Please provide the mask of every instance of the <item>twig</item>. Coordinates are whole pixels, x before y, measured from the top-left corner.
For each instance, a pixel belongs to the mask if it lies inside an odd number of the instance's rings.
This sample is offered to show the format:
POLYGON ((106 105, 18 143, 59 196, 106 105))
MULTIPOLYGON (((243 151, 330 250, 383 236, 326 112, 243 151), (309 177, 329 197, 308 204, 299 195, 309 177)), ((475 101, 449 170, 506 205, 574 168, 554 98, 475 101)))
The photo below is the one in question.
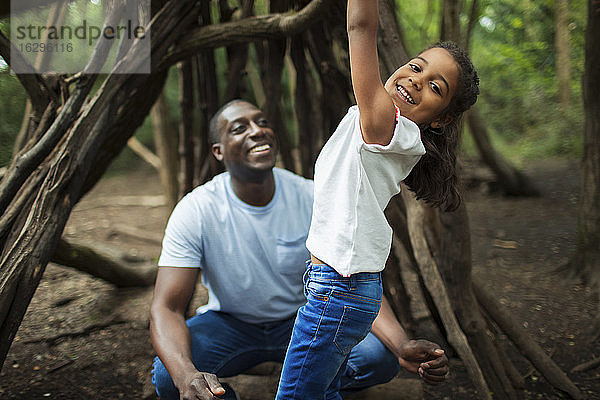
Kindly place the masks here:
POLYGON ((117 325, 127 323, 128 321, 120 319, 113 317, 106 321, 88 325, 78 330, 60 333, 52 336, 34 338, 22 341, 22 343, 27 344, 44 342, 51 345, 61 339, 66 338, 74 338, 87 335, 93 332, 109 327, 113 325, 117 325))
POLYGON ((131 137, 127 143, 128 147, 136 154, 146 162, 159 171, 161 167, 161 162, 160 158, 156 155, 144 145, 135 137, 131 137))
POLYGON ((114 227, 113 232, 118 234, 122 234, 128 236, 148 242, 152 244, 160 245, 162 242, 162 234, 157 234, 131 226, 120 224, 114 227))
POLYGON ((68 360, 67 360, 62 363, 51 368, 46 372, 46 374, 50 374, 59 370, 73 363, 74 361, 70 359, 68 360))
POLYGON ((572 368, 571 371, 572 373, 577 372, 583 372, 597 367, 600 366, 600 357, 597 357, 593 359, 580 364, 572 368))

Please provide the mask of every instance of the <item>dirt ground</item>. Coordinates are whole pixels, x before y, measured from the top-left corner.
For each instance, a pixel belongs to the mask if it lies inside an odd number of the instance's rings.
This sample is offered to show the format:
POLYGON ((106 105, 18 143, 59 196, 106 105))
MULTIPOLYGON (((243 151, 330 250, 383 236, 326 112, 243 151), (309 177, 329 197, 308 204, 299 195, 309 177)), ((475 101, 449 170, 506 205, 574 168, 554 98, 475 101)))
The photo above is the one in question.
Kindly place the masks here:
MULTIPOLYGON (((471 188, 466 195, 471 224, 474 274, 499 300, 575 383, 587 399, 600 399, 600 368, 578 373, 570 372, 574 366, 600 356, 600 340, 591 341, 590 324, 597 305, 590 290, 553 272, 567 262, 575 247, 579 173, 577 161, 555 160, 538 161, 524 169, 535 181, 543 195, 538 198, 506 198, 489 192, 486 181, 471 188)), ((0 399, 133 399, 152 398, 148 378, 154 353, 149 342, 148 317, 153 288, 117 289, 112 285, 72 269, 50 264, 25 316, 0 374, 0 399)), ((66 237, 97 242, 116 247, 133 255, 156 258, 160 251, 160 239, 168 214, 162 200, 158 176, 151 170, 144 167, 126 176, 105 178, 75 207, 65 232, 66 237)), ((443 386, 423 388, 427 399, 477 399, 459 358, 451 357, 451 375, 443 386)), ((506 354, 511 354, 527 385, 518 395, 524 399, 558 399, 567 398, 553 389, 529 363, 509 349, 506 354)), ((422 318, 420 335, 428 331, 429 319, 422 318)), ((205 293, 200 289, 193 301, 197 304, 204 300, 205 293)))

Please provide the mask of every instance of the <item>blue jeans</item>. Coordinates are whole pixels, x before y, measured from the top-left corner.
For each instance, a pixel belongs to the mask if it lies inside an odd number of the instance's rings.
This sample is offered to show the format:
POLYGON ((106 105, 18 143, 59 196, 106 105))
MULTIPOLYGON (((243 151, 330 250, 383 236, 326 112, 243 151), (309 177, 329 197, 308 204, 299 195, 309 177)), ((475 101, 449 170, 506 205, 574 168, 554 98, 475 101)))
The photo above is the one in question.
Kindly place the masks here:
POLYGON ((379 311, 382 295, 381 273, 358 273, 345 278, 327 265, 308 263, 308 269, 305 275, 305 293, 307 297, 307 303, 299 309, 293 329, 292 335, 285 359, 276 400, 300 400, 341 399, 340 392, 352 349, 366 337, 379 311))
MULTIPOLYGON (((265 324, 249 324, 225 313, 210 311, 190 318, 187 322, 191 335, 191 343, 193 362, 198 370, 213 373, 220 377, 227 377, 239 374, 251 367, 265 361, 283 362, 294 322, 294 318, 265 324)), ((396 357, 373 335, 369 334, 360 344, 353 349, 341 379, 343 390, 357 390, 389 381, 399 372, 399 365, 396 357)), ((179 400, 179 394, 168 372, 158 357, 153 362, 152 381, 160 398, 179 400)))

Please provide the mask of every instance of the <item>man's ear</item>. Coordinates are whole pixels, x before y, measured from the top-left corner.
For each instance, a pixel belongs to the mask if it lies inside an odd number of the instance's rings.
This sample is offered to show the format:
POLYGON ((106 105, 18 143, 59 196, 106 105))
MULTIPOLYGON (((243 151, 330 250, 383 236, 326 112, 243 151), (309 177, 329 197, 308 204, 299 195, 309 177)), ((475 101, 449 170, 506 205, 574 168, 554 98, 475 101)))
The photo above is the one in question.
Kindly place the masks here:
POLYGON ((223 155, 220 142, 212 145, 211 149, 214 156, 218 161, 222 161, 223 159, 223 155))
POLYGON ((444 115, 437 118, 433 121, 430 124, 431 127, 435 129, 439 129, 444 127, 451 123, 453 119, 450 115, 444 115))

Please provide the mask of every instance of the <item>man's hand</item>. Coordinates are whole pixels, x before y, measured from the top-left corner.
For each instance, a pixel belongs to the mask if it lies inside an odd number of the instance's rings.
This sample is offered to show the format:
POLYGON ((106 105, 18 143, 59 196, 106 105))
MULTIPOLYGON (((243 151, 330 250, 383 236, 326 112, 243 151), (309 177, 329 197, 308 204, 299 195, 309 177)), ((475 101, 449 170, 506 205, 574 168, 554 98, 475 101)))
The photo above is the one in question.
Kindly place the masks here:
POLYGON ((218 399, 220 398, 215 396, 222 396, 225 392, 225 390, 220 383, 216 375, 208 373, 196 371, 196 373, 187 376, 182 385, 178 387, 180 394, 180 400, 209 400, 218 399))
POLYGON ((431 385, 436 385, 444 381, 448 373, 448 359, 442 349, 435 343, 425 340, 408 340, 401 346, 399 361, 401 366, 408 371, 419 374, 425 382, 431 385))

